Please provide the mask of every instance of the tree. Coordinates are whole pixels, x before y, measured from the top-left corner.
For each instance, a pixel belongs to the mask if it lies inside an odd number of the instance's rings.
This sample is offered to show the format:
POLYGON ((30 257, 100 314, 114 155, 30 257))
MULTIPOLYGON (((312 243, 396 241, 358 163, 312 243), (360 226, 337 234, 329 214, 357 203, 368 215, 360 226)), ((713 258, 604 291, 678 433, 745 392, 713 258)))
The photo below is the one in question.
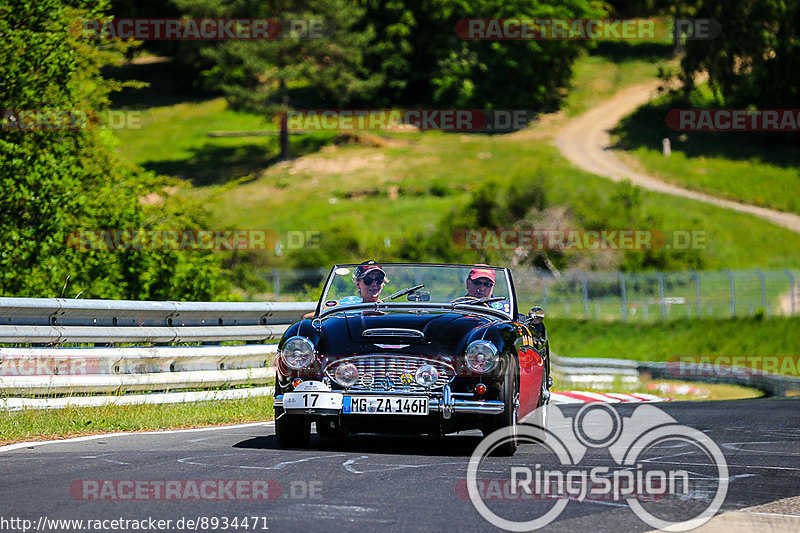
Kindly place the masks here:
POLYGON ((754 106, 762 108, 795 108, 800 98, 800 1, 764 0, 713 0, 702 3, 696 13, 697 18, 713 18, 723 27, 720 34, 716 39, 689 41, 686 46, 686 55, 681 63, 684 82, 688 92, 694 87, 693 77, 696 72, 708 71, 710 85, 726 105, 740 107, 754 106))
MULTIPOLYGON (((373 37, 372 27, 356 28, 364 11, 348 0, 281 0, 265 2, 261 0, 234 0, 221 3, 207 1, 177 0, 177 4, 189 15, 197 17, 228 17, 283 20, 281 37, 275 39, 233 40, 203 46, 199 54, 213 65, 202 72, 203 77, 214 80, 212 85, 222 90, 232 107, 270 113, 279 109, 285 114, 290 104, 290 94, 305 94, 305 100, 324 101, 328 106, 368 100, 380 81, 378 76, 367 72, 362 63, 363 54, 373 37), (300 31, 292 33, 292 21, 320 21, 323 25, 309 27, 307 35, 300 31)), ((282 157, 288 157, 288 139, 284 121, 282 132, 282 157)))
POLYGON ((92 122, 57 123, 52 117, 102 117, 108 108, 108 94, 121 85, 100 75, 101 66, 121 60, 127 45, 113 40, 94 42, 69 32, 78 20, 102 18, 105 1, 6 0, 0 8, 0 105, 3 112, 0 147, 0 295, 48 297, 63 296, 176 299, 216 297, 222 288, 218 263, 209 252, 81 250, 72 237, 82 230, 110 229, 171 228, 202 224, 202 219, 176 199, 168 199, 151 208, 141 204, 140 197, 168 183, 118 159, 114 152, 112 133, 92 122), (35 126, 27 130, 20 117, 48 117, 48 122, 26 122, 35 126))
POLYGON ((427 105, 490 108, 510 108, 533 109, 557 105, 570 78, 572 64, 586 46, 586 41, 570 40, 464 40, 455 32, 455 24, 464 18, 571 19, 599 17, 605 14, 602 3, 585 0, 572 0, 560 2, 521 0, 445 0, 417 2, 398 0, 386 3, 375 0, 361 0, 367 10, 365 19, 375 26, 379 39, 366 56, 367 65, 382 74, 384 79, 379 94, 391 105, 427 105))

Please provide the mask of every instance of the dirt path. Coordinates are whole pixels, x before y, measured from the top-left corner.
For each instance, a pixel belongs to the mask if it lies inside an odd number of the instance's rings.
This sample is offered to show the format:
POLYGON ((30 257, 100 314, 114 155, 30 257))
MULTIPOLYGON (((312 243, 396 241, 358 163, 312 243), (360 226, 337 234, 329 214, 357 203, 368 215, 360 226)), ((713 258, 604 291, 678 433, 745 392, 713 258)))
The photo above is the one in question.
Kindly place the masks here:
POLYGON ((711 195, 682 188, 637 172, 622 162, 610 148, 610 138, 609 131, 625 116, 657 95, 658 80, 629 87, 621 91, 608 100, 569 121, 556 136, 555 143, 563 155, 578 167, 595 174, 617 181, 626 179, 643 188, 662 193, 688 198, 713 205, 754 215, 800 234, 800 216, 792 214, 718 198, 711 195))

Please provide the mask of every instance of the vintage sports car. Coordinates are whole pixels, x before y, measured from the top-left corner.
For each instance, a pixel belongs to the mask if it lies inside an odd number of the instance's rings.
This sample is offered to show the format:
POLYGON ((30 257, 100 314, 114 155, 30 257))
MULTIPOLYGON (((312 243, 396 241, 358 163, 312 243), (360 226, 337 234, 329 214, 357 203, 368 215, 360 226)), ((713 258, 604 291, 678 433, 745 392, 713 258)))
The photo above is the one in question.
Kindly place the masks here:
MULTIPOLYGON (((312 421, 320 437, 335 438, 351 433, 403 433, 440 435, 468 429, 480 429, 486 434, 506 426, 515 427, 525 416, 535 413, 539 426, 549 398, 550 377, 548 341, 541 307, 533 307, 528 315, 519 315, 511 273, 508 269, 481 265, 409 264, 378 264, 372 263, 334 265, 328 277, 315 312, 288 328, 279 343, 276 364, 275 412, 277 439, 280 447, 308 447, 312 421), (365 293, 357 282, 367 283, 373 293, 365 293)), ((513 454, 518 444, 513 438, 498 453, 513 454)))

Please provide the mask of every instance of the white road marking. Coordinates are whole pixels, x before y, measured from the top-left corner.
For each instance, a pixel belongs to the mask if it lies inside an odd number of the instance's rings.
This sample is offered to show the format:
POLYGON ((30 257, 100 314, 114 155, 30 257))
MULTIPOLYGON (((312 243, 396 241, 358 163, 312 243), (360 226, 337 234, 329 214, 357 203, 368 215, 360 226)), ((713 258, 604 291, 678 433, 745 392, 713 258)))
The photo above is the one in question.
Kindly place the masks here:
POLYGON ((344 462, 343 465, 344 468, 352 473, 357 474, 362 474, 363 472, 355 469, 352 465, 358 460, 368 458, 368 456, 362 456, 350 459, 344 462))
POLYGON ((346 457, 346 454, 337 454, 320 456, 316 456, 295 460, 282 462, 271 466, 256 466, 228 464, 221 464, 218 462, 200 462, 199 460, 210 458, 216 459, 227 456, 233 456, 238 454, 229 453, 225 454, 218 454, 203 456, 195 456, 178 459, 179 463, 197 466, 208 466, 232 468, 263 470, 276 470, 281 469, 285 466, 307 462, 312 460, 332 458, 333 457, 346 457))
MULTIPOLYGON (((775 451, 759 449, 743 449, 742 446, 747 445, 766 445, 773 446, 779 442, 759 441, 746 442, 738 442, 726 443, 721 446, 731 450, 748 453, 754 453, 768 455, 795 456, 800 456, 800 452, 779 451, 775 451)), ((796 444, 788 442, 783 442, 789 447, 796 448, 796 444)))
POLYGON ((106 458, 107 455, 113 455, 111 453, 107 454, 79 457, 76 459, 98 459, 102 461, 109 462, 115 464, 123 465, 127 465, 131 464, 106 458))
POLYGON ((360 460, 369 458, 369 456, 360 456, 348 460, 342 463, 343 467, 348 471, 354 474, 374 473, 407 469, 416 468, 421 468, 434 466, 451 465, 466 465, 464 461, 435 463, 413 464, 390 464, 378 465, 374 468, 369 470, 359 470, 354 467, 355 463, 360 460))

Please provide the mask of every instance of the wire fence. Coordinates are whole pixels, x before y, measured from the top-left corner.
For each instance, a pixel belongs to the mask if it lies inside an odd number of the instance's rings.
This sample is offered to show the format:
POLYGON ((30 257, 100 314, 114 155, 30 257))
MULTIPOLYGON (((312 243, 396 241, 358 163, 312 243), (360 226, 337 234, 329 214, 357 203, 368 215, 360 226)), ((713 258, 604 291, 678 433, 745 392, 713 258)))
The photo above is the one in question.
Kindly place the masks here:
MULTIPOLYGON (((584 271, 576 270, 562 272, 556 275, 546 270, 514 269, 512 273, 519 302, 520 313, 535 305, 541 305, 549 318, 572 318, 598 320, 619 320, 627 322, 650 322, 680 319, 742 317, 761 315, 766 317, 800 315, 800 270, 737 270, 661 272, 653 271, 632 273, 584 271)), ((264 275, 273 292, 260 295, 258 299, 292 301, 317 299, 328 269, 289 270, 274 269, 264 275)))

